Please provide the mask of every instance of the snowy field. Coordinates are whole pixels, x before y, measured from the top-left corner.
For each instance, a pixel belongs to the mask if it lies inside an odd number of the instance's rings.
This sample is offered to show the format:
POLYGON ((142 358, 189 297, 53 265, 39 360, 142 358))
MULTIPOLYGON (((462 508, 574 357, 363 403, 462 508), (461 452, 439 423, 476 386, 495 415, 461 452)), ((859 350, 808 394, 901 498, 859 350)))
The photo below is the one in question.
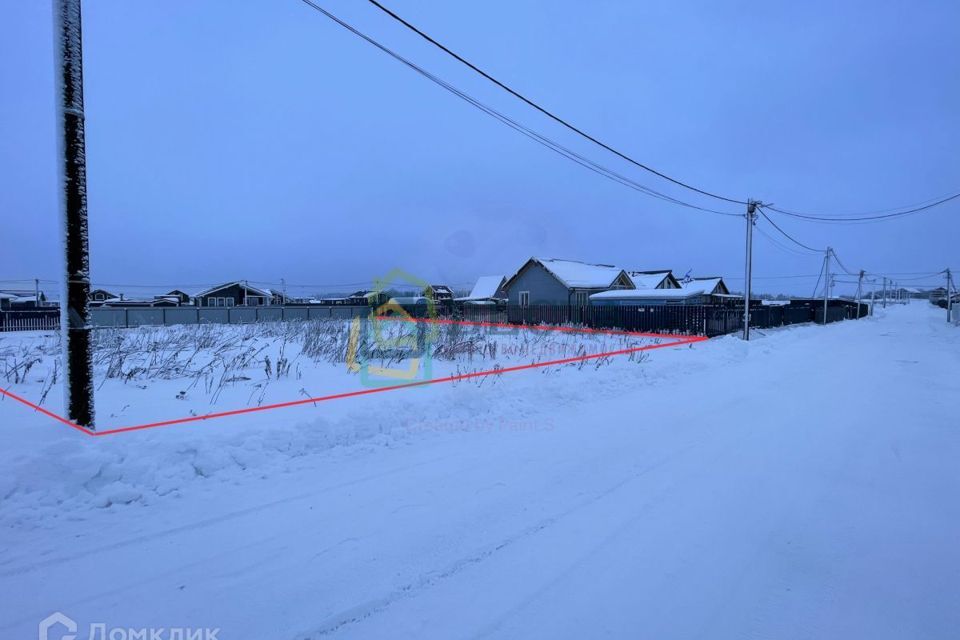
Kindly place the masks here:
MULTIPOLYGON (((358 391, 371 388, 402 385, 421 380, 461 377, 477 385, 496 384, 497 378, 484 379, 483 372, 575 359, 586 356, 653 346, 672 340, 614 332, 584 332, 543 326, 525 329, 479 323, 413 322, 389 318, 374 322, 338 320, 242 325, 197 325, 97 330, 92 334, 95 396, 99 432, 193 416, 197 417, 358 391)), ((62 384, 61 341, 59 332, 0 333, 0 376, 4 389, 40 407, 62 414, 62 384)), ((612 359, 604 357, 564 364, 579 369, 606 366, 612 359)), ((627 353, 629 361, 643 362, 640 352, 627 353)))
MULTIPOLYGON (((955 638, 960 630, 960 473, 960 329, 948 326, 941 311, 917 302, 861 321, 756 332, 748 345, 733 336, 617 357, 92 439, 8 400, 0 401, 0 465, 0 638, 34 638, 39 620, 59 610, 80 623, 80 639, 95 622, 110 628, 219 628, 221 640, 340 637, 497 638, 955 638)), ((97 366, 100 419, 119 425, 155 417, 190 415, 357 388, 361 382, 345 363, 346 329, 335 327, 319 342, 297 328, 201 328, 189 332, 154 329, 102 334, 97 366)), ((569 335, 519 336, 439 334, 434 376, 632 347, 639 338, 569 335)), ((33 362, 25 376, 2 380, 3 386, 59 411, 54 338, 35 334, 0 337, 0 362, 33 362)))

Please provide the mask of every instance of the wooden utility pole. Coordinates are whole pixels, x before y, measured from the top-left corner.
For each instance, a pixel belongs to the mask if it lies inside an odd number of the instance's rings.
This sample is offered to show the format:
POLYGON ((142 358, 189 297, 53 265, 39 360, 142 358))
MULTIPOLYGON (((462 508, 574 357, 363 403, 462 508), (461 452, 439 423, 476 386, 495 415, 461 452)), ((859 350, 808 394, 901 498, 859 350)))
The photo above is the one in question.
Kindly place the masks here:
POLYGON ((744 304, 743 331, 742 336, 744 340, 749 340, 750 332, 750 303, 752 287, 752 242, 753 228, 756 218, 756 207, 759 202, 752 200, 748 200, 746 216, 746 248, 745 271, 744 304))
POLYGON ((93 383, 88 300, 90 285, 87 208, 82 58, 81 17, 80 0, 54 0, 55 48, 60 159, 59 173, 62 194, 60 202, 65 253, 65 278, 60 302, 61 326, 65 348, 64 384, 67 417, 78 425, 92 429, 94 425, 93 383))

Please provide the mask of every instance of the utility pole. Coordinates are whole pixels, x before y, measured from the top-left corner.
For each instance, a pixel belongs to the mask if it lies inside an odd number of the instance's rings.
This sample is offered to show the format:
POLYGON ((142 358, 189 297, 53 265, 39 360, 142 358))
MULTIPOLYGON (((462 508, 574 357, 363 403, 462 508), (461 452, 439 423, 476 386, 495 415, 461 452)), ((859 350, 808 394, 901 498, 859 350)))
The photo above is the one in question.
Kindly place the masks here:
POLYGON ((856 296, 857 310, 857 319, 861 318, 860 313, 860 309, 862 293, 862 285, 865 272, 861 269, 858 276, 858 284, 856 296))
POLYGON ((65 253, 65 279, 60 302, 61 326, 66 353, 64 371, 65 397, 67 417, 80 426, 94 428, 93 383, 88 301, 90 285, 86 184, 86 173, 80 0, 53 0, 54 28, 60 158, 59 174, 62 192, 60 202, 65 253))
POLYGON ((756 207, 759 202, 752 200, 748 200, 746 216, 746 248, 745 271, 744 304, 743 335, 743 340, 749 341, 750 332, 750 304, 752 284, 752 242, 753 228, 756 218, 756 207))
POLYGON ((885 275, 883 278, 882 305, 882 307, 886 309, 887 295, 887 278, 885 275))
POLYGON ((35 307, 39 308, 40 306, 39 279, 35 279, 35 307))
POLYGON ((946 270, 947 287, 946 295, 947 293, 947 320, 949 324, 952 319, 952 276, 951 271, 948 267, 946 270))
POLYGON ((832 250, 831 246, 826 248, 824 259, 824 266, 823 268, 825 277, 824 284, 823 311, 823 324, 827 325, 828 301, 831 275, 829 269, 830 257, 832 250))

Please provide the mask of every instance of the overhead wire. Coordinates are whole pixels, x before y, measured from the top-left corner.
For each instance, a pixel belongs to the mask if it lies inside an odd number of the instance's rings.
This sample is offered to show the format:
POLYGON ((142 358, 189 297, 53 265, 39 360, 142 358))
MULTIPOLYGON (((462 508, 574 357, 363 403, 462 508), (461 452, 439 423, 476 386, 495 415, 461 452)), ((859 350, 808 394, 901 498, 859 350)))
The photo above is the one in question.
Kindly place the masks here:
POLYGON ((916 206, 908 209, 891 213, 868 215, 855 215, 851 216, 837 215, 813 214, 789 210, 770 205, 766 207, 771 211, 803 220, 838 224, 877 221, 886 220, 911 215, 925 211, 954 200, 960 197, 960 193, 955 193, 920 206, 916 206))
MULTIPOLYGON (((375 7, 406 28, 481 76, 546 116, 582 137, 638 167, 668 181, 695 192, 731 203, 748 204, 743 200, 721 195, 699 188, 666 174, 638 161, 581 129, 492 75, 439 41, 377 0, 367 0, 375 7)), ((793 216, 807 220, 836 223, 852 223, 878 221, 915 214, 940 205, 960 197, 960 192, 949 196, 912 205, 903 206, 858 214, 828 215, 807 213, 770 206, 770 210, 786 215, 793 216)), ((302 0, 307 4, 315 6, 311 0, 302 0)))
POLYGON ((559 154, 607 178, 658 199, 692 209, 720 215, 742 217, 743 214, 727 212, 699 206, 668 195, 641 184, 585 157, 485 104, 379 42, 338 17, 311 0, 300 0, 304 3, 348 31, 367 42, 409 68, 497 120, 559 154))
POLYGON ((823 250, 814 248, 798 240, 782 228, 766 215, 763 207, 759 206, 757 208, 763 218, 768 222, 778 231, 792 242, 797 245, 813 253, 823 253, 823 250))
MULTIPOLYGON (((626 161, 648 172, 677 185, 700 194, 731 203, 747 205, 747 201, 721 195, 702 189, 670 176, 637 160, 602 141, 537 103, 480 68, 435 39, 376 0, 369 0, 370 3, 402 25, 480 75, 525 103, 575 133, 626 161)), ((303 0, 307 4, 316 7, 311 0, 303 0)))

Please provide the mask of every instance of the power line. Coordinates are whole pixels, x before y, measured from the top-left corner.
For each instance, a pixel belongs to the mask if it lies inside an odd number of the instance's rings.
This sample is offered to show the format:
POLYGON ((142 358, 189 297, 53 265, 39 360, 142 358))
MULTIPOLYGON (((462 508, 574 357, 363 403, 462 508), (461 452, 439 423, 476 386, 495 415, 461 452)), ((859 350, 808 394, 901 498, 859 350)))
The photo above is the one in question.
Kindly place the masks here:
MULTIPOLYGON (((820 277, 816 274, 807 274, 803 275, 789 275, 767 276, 754 276, 751 278, 755 280, 762 279, 774 280, 797 279, 806 279, 820 277)), ((725 280, 737 281, 744 280, 744 277, 724 277, 725 280)), ((822 277, 822 270, 821 275, 822 277)))
MULTIPOLYGON (((573 132, 638 167, 680 186, 701 194, 728 202, 747 205, 745 201, 720 195, 701 189, 672 177, 638 161, 598 139, 519 92, 468 60, 376 0, 367 1, 390 17, 431 44, 499 87, 573 132)), ((879 211, 848 215, 831 215, 806 213, 773 207, 769 207, 772 211, 812 221, 839 223, 852 223, 884 220, 914 214, 940 205, 960 197, 959 193, 941 199, 916 205, 907 205, 908 209, 900 211, 904 207, 896 207, 879 211)), ((308 0, 303 0, 309 4, 313 4, 308 0)))
POLYGON ((859 274, 850 270, 842 263, 837 255, 835 250, 831 249, 832 254, 837 263, 841 268, 847 275, 857 275, 859 274))
POLYGON ((809 253, 800 251, 785 245, 778 241, 771 235, 764 231, 764 229, 760 226, 756 227, 757 232, 766 238, 773 245, 786 253, 788 253, 797 256, 805 257, 809 255, 809 253))
MULTIPOLYGON (((696 187, 670 176, 636 160, 628 155, 607 144, 564 119, 497 79, 424 32, 397 14, 375 0, 369 0, 369 2, 401 24, 485 78, 556 122, 591 142, 642 169, 675 184, 700 194, 731 203, 747 205, 746 201, 719 195, 696 187)), ((319 10, 310 0, 302 0, 307 4, 319 10)))
POLYGON ((877 215, 859 214, 852 216, 813 214, 787 210, 768 205, 767 208, 781 214, 805 220, 829 223, 849 223, 885 220, 915 214, 954 200, 960 197, 960 192, 922 205, 891 213, 877 215))
MULTIPOLYGON (((819 287, 820 282, 824 274, 824 270, 826 266, 826 262, 825 260, 821 267, 821 271, 819 275, 812 294, 811 299, 816 298, 816 292, 819 287)), ((827 286, 826 284, 825 282, 825 286, 827 286)))
POLYGON ((698 206, 667 195, 652 189, 603 166, 577 153, 474 98, 453 85, 423 68, 350 25, 311 0, 302 0, 303 3, 319 12, 345 29, 356 35, 416 72, 504 124, 568 159, 602 176, 658 199, 696 210, 722 215, 741 217, 741 214, 720 211, 698 206))
POLYGON ((762 208, 758 207, 760 210, 760 214, 778 231, 783 235, 794 243, 803 248, 814 253, 822 253, 823 250, 819 250, 809 246, 801 242, 786 232, 769 217, 762 208))

